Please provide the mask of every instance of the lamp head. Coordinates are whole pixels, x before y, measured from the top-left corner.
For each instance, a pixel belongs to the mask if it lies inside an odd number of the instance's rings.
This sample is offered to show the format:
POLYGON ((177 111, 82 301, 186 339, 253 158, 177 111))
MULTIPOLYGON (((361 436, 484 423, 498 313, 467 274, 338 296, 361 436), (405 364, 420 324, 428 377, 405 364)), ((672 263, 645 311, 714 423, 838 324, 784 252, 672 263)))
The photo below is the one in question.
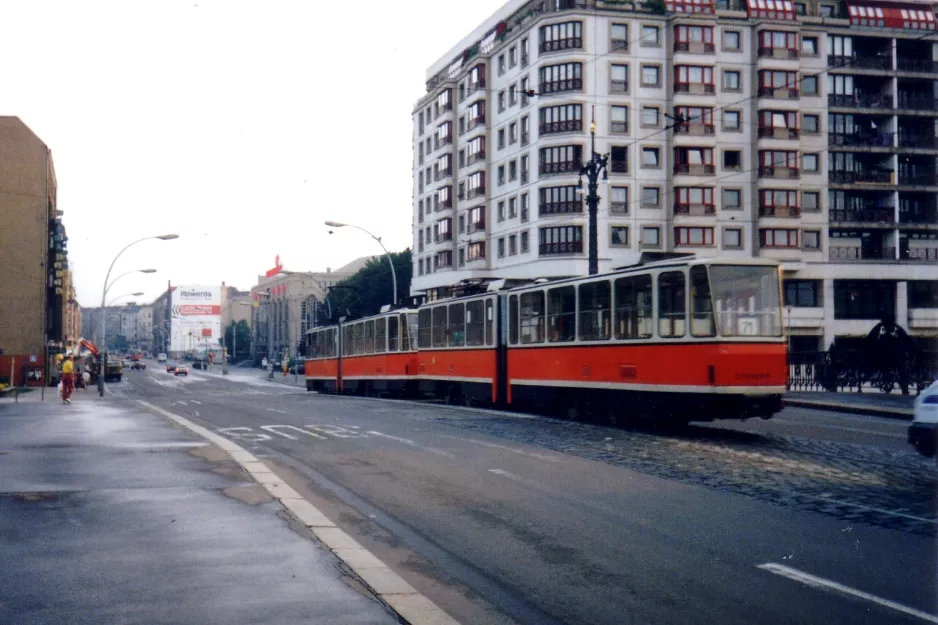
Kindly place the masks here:
POLYGON ((327 226, 335 228, 339 228, 348 225, 337 221, 328 220, 323 223, 327 226))
POLYGON ((158 270, 151 268, 147 268, 149 269, 142 269, 138 271, 141 273, 150 274, 154 273, 158 270))
POLYGON ((160 235, 155 238, 157 238, 161 240, 171 240, 179 238, 179 234, 167 234, 163 235, 160 235))

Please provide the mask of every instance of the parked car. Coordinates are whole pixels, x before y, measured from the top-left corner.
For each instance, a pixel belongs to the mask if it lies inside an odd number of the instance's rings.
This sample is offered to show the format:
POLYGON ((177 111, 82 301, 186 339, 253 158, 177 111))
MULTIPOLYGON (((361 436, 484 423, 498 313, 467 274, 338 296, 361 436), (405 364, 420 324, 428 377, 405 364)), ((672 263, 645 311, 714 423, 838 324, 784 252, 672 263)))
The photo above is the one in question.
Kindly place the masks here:
POLYGON ((184 365, 178 365, 175 369, 175 374, 176 376, 183 375, 188 375, 188 367, 184 365))
POLYGON ((913 421, 908 430, 908 440, 919 453, 928 457, 934 456, 938 447, 938 381, 935 381, 915 398, 914 406, 913 421))
POLYGON ((177 367, 177 363, 167 363, 166 367, 166 371, 170 373, 174 373, 177 367))
POLYGON ((137 360, 139 361, 133 361, 131 368, 133 370, 145 370, 146 368, 146 364, 142 361, 137 360))
POLYGON ((163 353, 159 353, 157 357, 157 361, 160 363, 165 363, 167 360, 167 354, 163 353))

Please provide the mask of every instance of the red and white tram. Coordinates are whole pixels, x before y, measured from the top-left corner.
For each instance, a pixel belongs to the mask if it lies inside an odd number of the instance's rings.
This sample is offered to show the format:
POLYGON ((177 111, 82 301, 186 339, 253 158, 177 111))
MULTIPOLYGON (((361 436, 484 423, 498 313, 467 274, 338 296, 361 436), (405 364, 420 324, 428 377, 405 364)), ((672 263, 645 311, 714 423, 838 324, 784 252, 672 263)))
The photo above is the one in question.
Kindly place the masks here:
POLYGON ((459 402, 481 402, 507 406, 537 405, 561 408, 572 418, 587 413, 615 419, 644 416, 676 422, 759 416, 767 419, 780 409, 787 376, 786 341, 782 331, 779 269, 777 263, 760 260, 699 259, 688 257, 622 269, 608 274, 532 284, 512 289, 427 303, 415 311, 400 311, 342 325, 342 341, 337 327, 311 330, 311 359, 306 362, 307 389, 324 391, 417 393, 459 402), (409 317, 410 337, 418 339, 406 354, 396 347, 393 355, 407 365, 395 367, 392 386, 389 365, 378 365, 372 343, 386 345, 382 358, 391 353, 390 327, 377 320, 396 315, 409 317))

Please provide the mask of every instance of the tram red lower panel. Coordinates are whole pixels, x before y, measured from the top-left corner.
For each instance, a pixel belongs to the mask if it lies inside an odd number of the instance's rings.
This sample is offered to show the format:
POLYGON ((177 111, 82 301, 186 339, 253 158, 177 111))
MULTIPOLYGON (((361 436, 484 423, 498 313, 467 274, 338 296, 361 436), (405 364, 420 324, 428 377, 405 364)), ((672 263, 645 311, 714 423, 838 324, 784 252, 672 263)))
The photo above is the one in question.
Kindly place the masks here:
POLYGON ((467 348, 457 349, 422 350, 418 352, 418 374, 421 386, 425 388, 436 383, 447 383, 467 385, 483 385, 490 389, 490 401, 498 401, 496 379, 496 350, 492 348, 467 348))

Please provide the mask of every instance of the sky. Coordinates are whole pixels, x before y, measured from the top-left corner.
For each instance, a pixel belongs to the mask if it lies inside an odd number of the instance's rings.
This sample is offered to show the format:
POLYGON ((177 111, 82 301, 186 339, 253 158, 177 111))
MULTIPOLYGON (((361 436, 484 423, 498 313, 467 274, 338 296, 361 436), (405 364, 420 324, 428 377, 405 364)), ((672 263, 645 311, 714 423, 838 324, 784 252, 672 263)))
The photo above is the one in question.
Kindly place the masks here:
POLYGON ((0 0, 0 58, 5 59, 0 91, 0 115, 19 116, 52 150, 58 183, 58 203, 68 235, 69 261, 81 305, 99 305, 107 268, 123 246, 141 237, 178 233, 177 241, 145 241, 129 249, 117 262, 111 277, 133 269, 155 268, 154 274, 131 273, 114 285, 107 298, 139 291, 145 296, 117 301, 151 301, 172 284, 229 284, 247 291, 279 255, 286 270, 322 271, 380 251, 379 245, 359 230, 342 229, 329 236, 324 220, 351 222, 372 231, 394 252, 410 247, 412 236, 412 109, 425 90, 426 70, 503 4, 505 0, 360 2, 198 0, 192 3, 163 0, 80 1, 0 0))

